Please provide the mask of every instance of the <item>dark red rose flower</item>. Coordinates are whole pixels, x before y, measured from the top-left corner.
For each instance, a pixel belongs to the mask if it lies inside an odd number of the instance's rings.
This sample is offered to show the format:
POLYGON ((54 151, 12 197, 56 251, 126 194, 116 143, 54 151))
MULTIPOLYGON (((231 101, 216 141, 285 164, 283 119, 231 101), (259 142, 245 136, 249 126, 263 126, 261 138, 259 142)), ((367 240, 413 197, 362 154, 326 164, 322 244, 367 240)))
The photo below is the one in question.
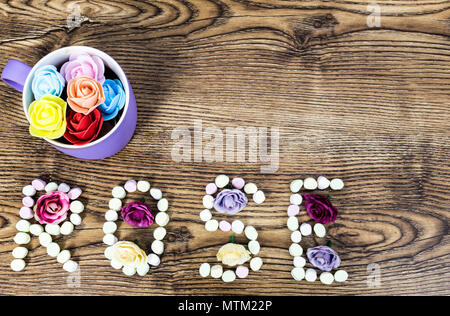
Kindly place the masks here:
POLYGON ((65 133, 64 138, 70 142, 75 145, 84 145, 89 143, 95 140, 99 134, 103 124, 103 118, 100 111, 98 109, 94 109, 93 111, 86 115, 70 110, 67 119, 67 128, 65 133))
POLYGON ((326 195, 313 194, 305 193, 304 196, 306 212, 313 220, 319 223, 326 224, 330 222, 334 222, 336 220, 338 213, 337 209, 333 206, 329 199, 326 195))

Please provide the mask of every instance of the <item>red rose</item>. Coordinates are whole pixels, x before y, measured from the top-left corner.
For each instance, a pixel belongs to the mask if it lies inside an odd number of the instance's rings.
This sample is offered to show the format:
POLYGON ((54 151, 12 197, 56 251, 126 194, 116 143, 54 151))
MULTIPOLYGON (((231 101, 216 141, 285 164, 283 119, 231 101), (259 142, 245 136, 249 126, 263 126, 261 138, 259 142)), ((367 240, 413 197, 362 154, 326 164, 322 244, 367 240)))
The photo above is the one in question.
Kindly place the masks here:
POLYGON ((67 128, 64 137, 70 142, 75 145, 84 145, 89 143, 96 139, 102 127, 103 123, 103 118, 100 111, 98 109, 94 109, 93 111, 86 115, 73 111, 69 111, 69 114, 67 118, 67 128))
POLYGON ((326 195, 313 194, 305 193, 304 195, 306 212, 313 220, 319 223, 326 224, 331 222, 335 222, 338 214, 338 210, 333 206, 329 199, 326 195))

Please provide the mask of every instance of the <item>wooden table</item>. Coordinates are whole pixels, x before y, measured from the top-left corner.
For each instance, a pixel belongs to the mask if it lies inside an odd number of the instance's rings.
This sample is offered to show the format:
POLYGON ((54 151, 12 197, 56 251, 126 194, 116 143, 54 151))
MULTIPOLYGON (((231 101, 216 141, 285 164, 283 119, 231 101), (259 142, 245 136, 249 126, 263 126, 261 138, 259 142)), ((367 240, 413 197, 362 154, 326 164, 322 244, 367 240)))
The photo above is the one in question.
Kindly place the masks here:
MULTIPOLYGON (((1 82, 0 133, 0 294, 83 294, 208 295, 212 294, 321 295, 418 295, 450 295, 450 264, 448 227, 450 183, 449 139, 450 53, 450 8, 448 2, 378 1, 379 7, 367 5, 367 1, 313 2, 270 0, 240 1, 229 0, 86 1, 54 1, 0 1, 0 64, 2 68, 11 57, 33 65, 48 53, 63 46, 86 45, 101 49, 117 60, 125 70, 134 89, 138 105, 138 124, 134 138, 118 155, 99 161, 86 161, 64 155, 42 140, 30 136, 21 103, 21 95, 1 82), (170 202, 167 249, 160 266, 145 277, 128 277, 110 267, 104 255, 102 226, 111 188, 131 178, 149 180, 164 191, 170 202), (340 212, 339 219, 328 227, 328 237, 342 257, 342 267, 351 274, 348 283, 326 286, 319 283, 297 282, 291 278, 292 261, 288 252, 290 233, 286 226, 290 180, 321 175, 344 178, 346 186, 342 191, 330 193, 340 212), (198 267, 203 261, 214 262, 216 252, 229 238, 227 233, 207 233, 199 217, 205 185, 221 173, 243 177, 265 190, 267 201, 261 206, 250 205, 237 217, 259 229, 264 265, 262 270, 232 284, 198 276, 198 267), (81 267, 78 285, 33 239, 26 269, 14 274, 9 267, 22 196, 21 188, 37 177, 80 186, 84 190, 83 200, 87 205, 82 226, 70 237, 56 239, 65 248, 71 250, 81 267), (200 120, 204 128, 218 128, 225 134, 227 127, 264 127, 279 130, 279 165, 275 173, 261 173, 260 167, 265 164, 259 157, 255 162, 210 162, 206 160, 176 163, 171 154, 176 141, 171 138, 173 130, 178 127, 194 130, 195 120, 200 120), (378 285, 373 277, 378 267, 380 275, 378 285), (376 15, 378 8, 382 11, 379 25, 376 15)), ((138 239, 148 246, 152 239, 151 229, 132 230, 121 223, 120 238, 138 239)), ((325 241, 312 238, 305 239, 304 249, 325 241)))

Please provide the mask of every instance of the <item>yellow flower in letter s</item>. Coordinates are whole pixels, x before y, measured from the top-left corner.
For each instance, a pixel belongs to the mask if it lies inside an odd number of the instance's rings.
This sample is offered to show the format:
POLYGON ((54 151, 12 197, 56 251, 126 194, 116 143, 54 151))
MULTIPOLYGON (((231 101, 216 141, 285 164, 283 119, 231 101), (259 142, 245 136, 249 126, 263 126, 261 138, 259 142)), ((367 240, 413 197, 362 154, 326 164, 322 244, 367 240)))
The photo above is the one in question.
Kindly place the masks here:
POLYGON ((30 104, 28 111, 30 122, 29 130, 31 135, 43 138, 56 139, 62 137, 66 129, 66 111, 67 103, 62 99, 53 95, 48 94, 41 97, 41 99, 37 100, 30 104))
POLYGON ((131 268, 136 268, 146 263, 147 261, 147 255, 139 246, 132 242, 126 241, 120 241, 113 245, 112 252, 112 260, 121 265, 131 268))
POLYGON ((250 254, 248 250, 246 250, 244 246, 237 244, 232 243, 228 243, 220 248, 217 254, 217 260, 222 262, 224 264, 230 266, 234 266, 242 264, 250 260, 250 254))

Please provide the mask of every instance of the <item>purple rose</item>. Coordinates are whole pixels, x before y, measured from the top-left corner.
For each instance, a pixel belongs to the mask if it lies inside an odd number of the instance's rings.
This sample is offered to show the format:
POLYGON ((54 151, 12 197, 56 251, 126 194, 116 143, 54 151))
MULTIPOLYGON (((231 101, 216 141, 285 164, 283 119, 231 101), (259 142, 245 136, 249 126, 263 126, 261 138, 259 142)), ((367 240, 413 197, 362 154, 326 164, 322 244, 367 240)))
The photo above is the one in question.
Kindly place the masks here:
POLYGON ((154 216, 150 208, 147 204, 140 202, 131 202, 122 208, 121 213, 123 220, 129 224, 134 227, 148 227, 154 223, 154 216))
POLYGON ((338 254, 334 250, 327 246, 320 246, 308 249, 306 254, 309 260, 314 266, 323 271, 330 271, 340 266, 341 261, 338 254))
POLYGON ((337 209, 333 206, 327 196, 323 195, 315 194, 311 194, 305 193, 304 196, 306 212, 313 220, 319 223, 326 224, 330 222, 334 222, 336 220, 338 213, 337 209))
POLYGON ((220 192, 217 196, 214 201, 214 207, 218 212, 222 213, 226 213, 231 215, 235 214, 239 212, 247 205, 248 201, 247 197, 240 190, 234 189, 225 189, 220 192))

